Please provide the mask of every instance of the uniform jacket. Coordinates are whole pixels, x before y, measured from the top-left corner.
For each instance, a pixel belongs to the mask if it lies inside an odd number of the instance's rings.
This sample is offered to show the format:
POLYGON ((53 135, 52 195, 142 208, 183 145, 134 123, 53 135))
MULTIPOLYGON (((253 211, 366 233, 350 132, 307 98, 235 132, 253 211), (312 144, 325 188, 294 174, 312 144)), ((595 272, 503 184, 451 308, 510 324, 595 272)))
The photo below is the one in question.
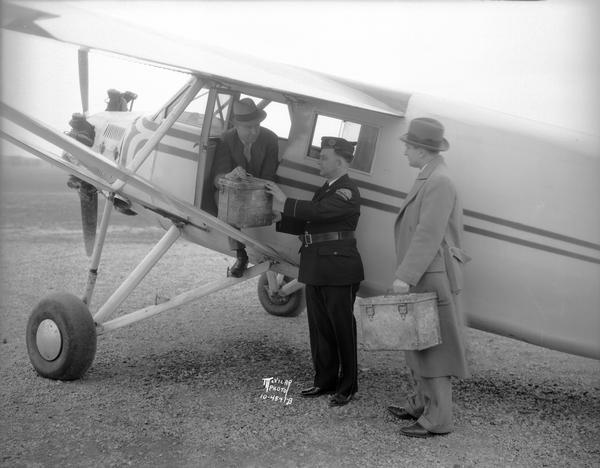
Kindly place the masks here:
POLYGON ((239 165, 255 177, 270 180, 275 180, 275 174, 279 165, 278 152, 278 138, 276 134, 267 128, 260 127, 260 131, 256 141, 251 145, 251 158, 249 163, 244 156, 244 146, 237 134, 237 130, 234 128, 223 133, 215 151, 215 156, 213 166, 213 172, 215 175, 221 175, 229 172, 239 165))
POLYGON ((443 246, 444 240, 454 254, 452 261, 458 263, 465 258, 461 249, 463 228, 462 217, 462 206, 454 184, 449 175, 443 157, 439 155, 427 165, 417 177, 414 185, 401 207, 394 226, 395 246, 397 261, 396 277, 411 285, 411 292, 435 291, 438 295, 438 307, 442 340, 441 344, 422 351, 407 352, 407 362, 416 374, 425 377, 435 377, 449 375, 463 377, 467 375, 462 327, 463 323, 459 297, 452 293, 444 257, 443 246))
MULTIPOLYGON (((318 233, 346 231, 355 231, 360 214, 360 194, 356 184, 346 174, 329 186, 325 185, 316 191, 311 201, 288 198, 285 203, 281 221, 277 223, 277 230, 291 234, 318 233)), ((356 245, 356 239, 343 239, 300 246, 301 257, 298 280, 304 284, 317 285, 347 285, 358 283, 364 279, 364 273, 362 261, 356 245)))

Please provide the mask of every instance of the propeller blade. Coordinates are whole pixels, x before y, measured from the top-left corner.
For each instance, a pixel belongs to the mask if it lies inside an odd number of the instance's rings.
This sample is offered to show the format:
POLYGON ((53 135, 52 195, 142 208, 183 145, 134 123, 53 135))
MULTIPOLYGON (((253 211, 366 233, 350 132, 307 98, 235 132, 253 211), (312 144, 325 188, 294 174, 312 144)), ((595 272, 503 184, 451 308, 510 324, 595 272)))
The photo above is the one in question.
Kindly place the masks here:
POLYGON ((79 79, 80 91, 82 106, 83 114, 86 115, 88 111, 89 107, 89 73, 88 50, 83 48, 78 50, 79 79))
POLYGON ((98 202, 98 196, 97 189, 93 186, 81 180, 79 191, 82 221, 83 236, 86 253, 89 257, 92 254, 96 237, 98 202))

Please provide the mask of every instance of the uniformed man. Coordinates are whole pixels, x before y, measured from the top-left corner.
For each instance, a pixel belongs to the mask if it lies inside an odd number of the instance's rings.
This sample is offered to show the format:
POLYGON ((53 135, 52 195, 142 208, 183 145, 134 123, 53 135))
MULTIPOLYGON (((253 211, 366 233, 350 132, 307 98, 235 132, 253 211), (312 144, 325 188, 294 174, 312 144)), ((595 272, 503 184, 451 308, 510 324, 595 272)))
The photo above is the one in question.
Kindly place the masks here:
POLYGON ((267 183, 267 191, 273 195, 273 208, 277 215, 281 212, 281 219, 277 224, 278 231, 299 235, 302 244, 300 250, 301 256, 298 280, 306 285, 307 310, 311 351, 315 373, 313 386, 302 391, 300 396, 311 397, 334 393, 329 402, 331 406, 346 405, 357 391, 357 358, 356 325, 353 308, 360 282, 364 279, 363 265, 358 251, 354 234, 360 214, 360 194, 356 185, 347 175, 349 165, 353 158, 354 144, 342 138, 322 137, 320 156, 320 174, 328 180, 314 195, 311 201, 289 198, 273 183, 267 183))
MULTIPOLYGON (((223 133, 216 149, 213 169, 215 185, 220 177, 224 176, 231 179, 243 179, 250 176, 274 181, 279 163, 278 154, 278 137, 274 132, 259 125, 268 116, 264 110, 258 108, 252 99, 245 98, 233 103, 233 128, 223 133)), ((248 266, 248 257, 245 249, 245 245, 233 239, 229 239, 231 249, 236 251, 237 260, 229 270, 229 275, 235 277, 241 277, 248 266)))

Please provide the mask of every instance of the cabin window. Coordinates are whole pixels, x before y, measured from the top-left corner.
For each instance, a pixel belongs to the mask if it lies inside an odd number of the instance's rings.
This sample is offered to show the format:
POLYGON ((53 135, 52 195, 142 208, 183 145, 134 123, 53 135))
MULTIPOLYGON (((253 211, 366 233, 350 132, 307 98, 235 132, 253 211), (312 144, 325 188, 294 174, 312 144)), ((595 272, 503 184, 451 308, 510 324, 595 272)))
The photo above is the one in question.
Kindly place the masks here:
POLYGON ((272 101, 263 109, 267 112, 267 116, 261 124, 262 126, 271 130, 281 138, 288 139, 291 127, 291 121, 288 106, 278 102, 272 101))
MULTIPOLYGON (((188 105, 183 113, 178 118, 176 122, 196 127, 201 128, 203 124, 205 110, 208 102, 209 90, 204 88, 198 94, 188 105)), ((219 136, 227 127, 227 122, 229 117, 232 100, 232 95, 224 93, 217 93, 210 133, 211 136, 219 136)))
POLYGON ((340 137, 353 142, 357 142, 355 149, 355 156, 350 168, 363 172, 370 173, 371 171, 379 129, 372 126, 360 123, 323 115, 317 115, 310 147, 307 156, 318 160, 322 136, 331 136, 340 137))

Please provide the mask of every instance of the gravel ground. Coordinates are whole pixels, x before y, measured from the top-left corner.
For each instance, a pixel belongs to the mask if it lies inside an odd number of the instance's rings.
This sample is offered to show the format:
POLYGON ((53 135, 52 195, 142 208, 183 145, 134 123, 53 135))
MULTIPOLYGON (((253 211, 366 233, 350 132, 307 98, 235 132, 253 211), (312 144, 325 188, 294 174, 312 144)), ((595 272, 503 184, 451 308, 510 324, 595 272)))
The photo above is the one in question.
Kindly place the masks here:
MULTIPOLYGON (((85 285, 87 264, 76 223, 63 222, 76 204, 60 195, 39 200, 40 209, 52 211, 52 222, 25 214, 15 207, 30 206, 27 196, 2 196, 2 293, 0 303, 0 467, 77 466, 335 467, 368 466, 378 467, 571 466, 600 466, 600 367, 597 361, 564 354, 470 329, 468 347, 472 378, 455 384, 455 433, 425 440, 405 438, 398 433, 401 423, 386 414, 386 405, 399 401, 408 389, 406 368, 400 353, 359 351, 359 392, 355 400, 345 407, 329 409, 326 396, 311 401, 298 398, 298 391, 312 382, 306 315, 284 319, 265 314, 256 297, 256 279, 200 301, 99 337, 96 359, 83 379, 69 383, 39 378, 28 361, 24 333, 29 311, 45 294, 66 290, 80 295, 85 285), (292 380, 288 395, 292 404, 262 399, 264 377, 292 380)), ((172 296, 193 286, 222 277, 230 258, 180 240, 121 307, 126 312, 152 303, 156 295, 172 296)), ((121 216, 109 234, 94 298, 96 306, 116 288, 162 233, 138 220, 129 228, 121 216)))

